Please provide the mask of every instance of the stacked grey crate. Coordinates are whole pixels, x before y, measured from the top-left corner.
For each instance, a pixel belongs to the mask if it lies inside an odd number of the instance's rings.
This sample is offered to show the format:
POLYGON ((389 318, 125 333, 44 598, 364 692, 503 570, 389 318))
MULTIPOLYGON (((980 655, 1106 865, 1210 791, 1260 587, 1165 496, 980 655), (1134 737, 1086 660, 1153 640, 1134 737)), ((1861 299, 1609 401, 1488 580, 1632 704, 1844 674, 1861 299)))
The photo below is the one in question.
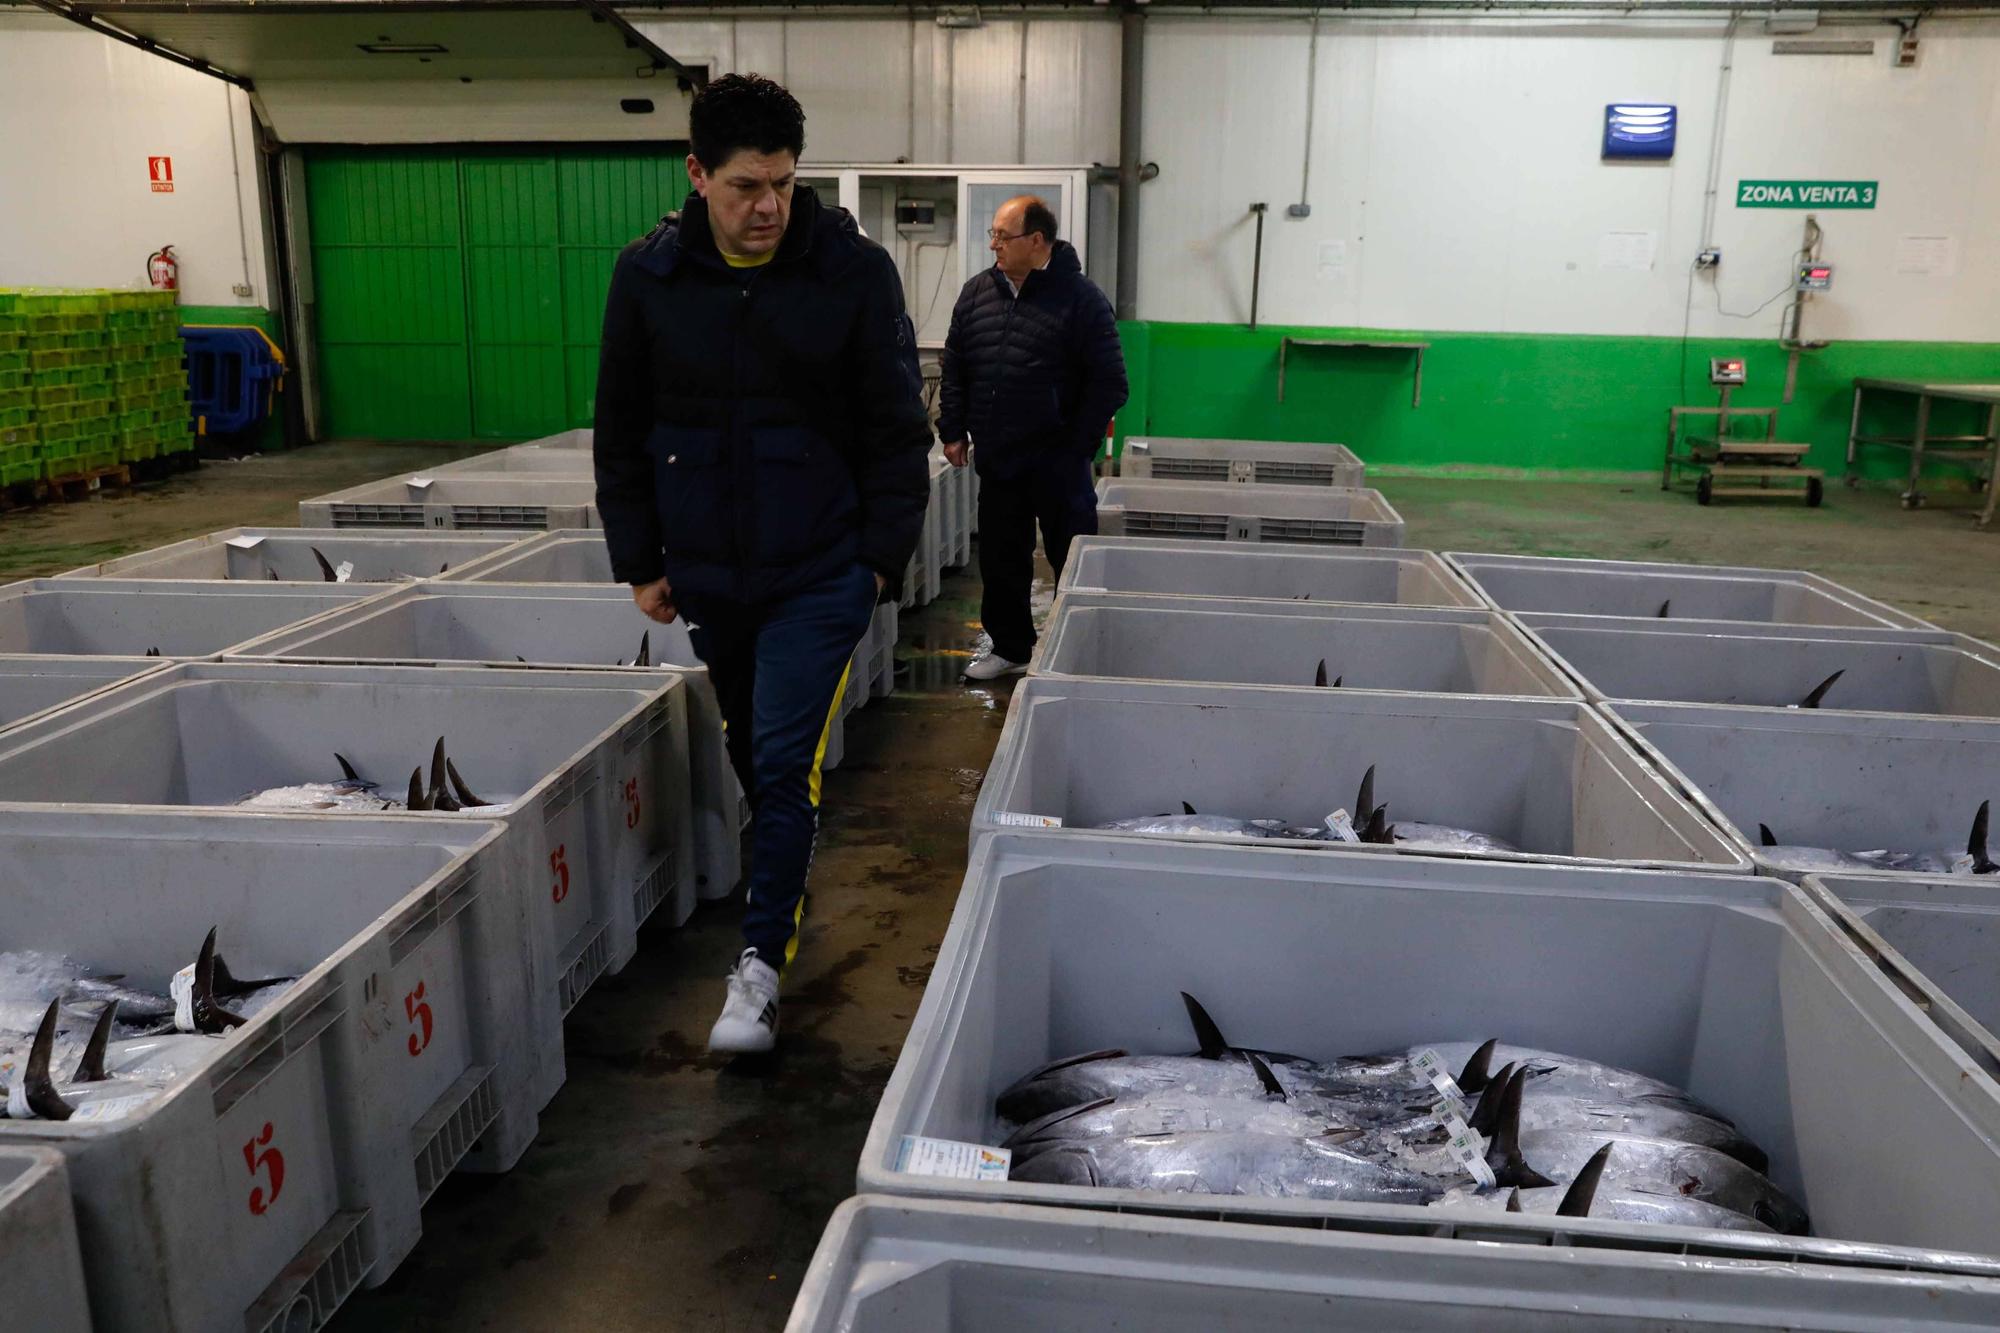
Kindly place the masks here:
MULTIPOLYGON (((1019 685, 974 814, 971 867, 938 965, 865 1148, 857 1184, 873 1196, 835 1221, 794 1313, 794 1328, 948 1326, 978 1302, 954 1300, 928 1273, 949 1254, 958 1291, 1060 1324, 1115 1272, 1124 1310, 1258 1309, 1281 1321, 1286 1284, 1236 1274, 1314 1226, 1317 1279, 1382 1278, 1386 1256, 1338 1251, 1397 1235, 1416 1265, 1396 1320, 1445 1327, 1461 1312, 1453 1265, 1497 1261, 1479 1292, 1481 1327, 1539 1327, 1546 1318, 1631 1318, 1625 1299, 1587 1313, 1574 1302, 1601 1281, 1636 1284, 1637 1299, 1737 1301, 1741 1283, 1772 1281, 1733 1316, 1748 1327, 1814 1323, 1824 1282, 1851 1283, 1837 1317, 1886 1302, 1920 1322, 1930 1299, 2000 1300, 1999 988, 1939 988, 1918 970, 1965 960, 1942 922, 1975 888, 1933 880, 1928 921, 1872 881, 1794 884, 1766 874, 1711 800, 1605 695, 1581 661, 1618 663, 1617 680, 1739 680, 1738 653, 1778 691, 1813 670, 1817 642, 1854 656, 1855 699, 1984 710, 1988 650, 1823 579, 1786 572, 1536 561, 1535 615, 1489 592, 1479 559, 1410 551, 1103 537, 1077 542, 1029 679, 1019 685), (1813 1209, 1813 1238, 1665 1230, 1613 1221, 947 1179, 896 1170, 905 1136, 995 1143, 994 1094, 1030 1068, 1089 1048, 1187 1049, 1180 990, 1226 1006, 1236 1039, 1314 1054, 1389 1048, 1452 1031, 1568 1050, 1663 1077, 1730 1111, 1773 1156, 1772 1178, 1813 1209), (1509 838, 1518 855, 1464 856, 1269 840, 1234 845, 1089 829, 1093 823, 1189 806, 1307 826, 1348 803, 1372 763, 1376 794, 1407 818, 1445 818, 1509 838), (885 1284, 853 1282, 861 1220, 894 1215, 893 1236, 927 1243, 885 1284), (1923 963, 1861 941, 1842 911, 1897 929, 1923 963), (1105 1208, 1154 1214, 1145 1242, 1103 1224, 1105 1208), (1735 618, 1689 630, 1656 616, 1666 613, 1735 618), (1725 643, 1707 656, 1677 635, 1725 643), (1146 1244, 1172 1257, 1145 1267, 1146 1244)), ((1755 729, 1834 727, 1828 716, 1792 712, 1755 729)), ((1273 494, 1283 487, 1222 482, 1209 490, 1273 494)))

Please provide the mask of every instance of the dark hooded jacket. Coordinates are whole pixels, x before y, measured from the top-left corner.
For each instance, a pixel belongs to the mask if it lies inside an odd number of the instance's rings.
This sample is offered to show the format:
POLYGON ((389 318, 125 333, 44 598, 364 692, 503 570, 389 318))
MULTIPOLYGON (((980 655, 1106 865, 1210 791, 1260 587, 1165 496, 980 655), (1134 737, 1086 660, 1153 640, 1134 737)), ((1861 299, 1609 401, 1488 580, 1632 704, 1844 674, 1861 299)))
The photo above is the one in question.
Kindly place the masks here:
POLYGON ((1128 397, 1127 378, 1113 311, 1104 294, 1083 274, 1076 252, 1068 242, 1056 241, 1048 265, 1025 276, 1017 298, 997 265, 976 275, 963 287, 955 306, 941 364, 939 437, 949 443, 970 437, 981 474, 1003 479, 1017 476, 1047 452, 1091 457, 1102 442, 1106 425, 1128 397))
POLYGON ((775 257, 760 268, 732 269, 722 260, 698 195, 618 256, 607 297, 597 388, 594 453, 598 507, 616 579, 636 585, 665 576, 675 591, 757 604, 815 584, 862 562, 897 588, 921 534, 929 493, 927 452, 933 440, 922 398, 914 335, 892 259, 841 209, 821 206, 811 189, 800 186, 775 257))

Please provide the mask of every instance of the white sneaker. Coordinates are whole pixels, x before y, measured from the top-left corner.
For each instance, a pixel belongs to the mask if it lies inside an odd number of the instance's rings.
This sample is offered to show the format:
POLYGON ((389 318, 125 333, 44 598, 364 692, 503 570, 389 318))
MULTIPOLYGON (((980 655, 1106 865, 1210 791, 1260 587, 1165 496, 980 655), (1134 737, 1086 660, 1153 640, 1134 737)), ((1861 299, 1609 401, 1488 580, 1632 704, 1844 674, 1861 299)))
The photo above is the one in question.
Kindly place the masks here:
POLYGON ((745 949, 728 978, 725 1004, 709 1035, 708 1051, 719 1054, 740 1054, 768 1052, 774 1048, 778 1019, 779 977, 777 971, 761 960, 754 949, 745 949))
POLYGON ((1025 663, 1017 663, 989 651, 969 664, 963 674, 964 679, 970 681, 988 681, 1023 672, 1027 669, 1025 663))

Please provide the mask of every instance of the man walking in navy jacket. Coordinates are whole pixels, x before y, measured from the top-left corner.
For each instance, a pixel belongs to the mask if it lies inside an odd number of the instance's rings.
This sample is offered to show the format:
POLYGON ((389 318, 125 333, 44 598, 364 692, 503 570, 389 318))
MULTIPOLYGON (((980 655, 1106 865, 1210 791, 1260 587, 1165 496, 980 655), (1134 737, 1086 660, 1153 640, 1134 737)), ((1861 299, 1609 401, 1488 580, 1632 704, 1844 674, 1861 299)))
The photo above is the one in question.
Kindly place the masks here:
POLYGON ((758 76, 729 75, 710 84, 691 103, 688 173, 695 192, 681 211, 618 256, 607 297, 597 394, 594 449, 598 505, 614 572, 646 615, 665 624, 685 614, 693 648, 707 666, 726 722, 729 755, 754 811, 744 942, 708 1045, 716 1052, 766 1052, 775 1042, 780 974, 795 954, 820 800, 820 760, 851 656, 884 590, 895 592, 920 536, 930 489, 925 459, 932 438, 923 404, 912 329, 893 262, 840 208, 823 205, 794 178, 805 126, 802 108, 784 88, 758 76))
POLYGON ((981 617, 992 648, 967 668, 966 679, 983 682, 1024 670, 1037 638, 1030 607, 1036 525, 1049 561, 1059 579, 1073 537, 1097 532, 1091 463, 1110 420, 1127 399, 1127 379, 1113 313, 1105 296, 1083 273, 1074 247, 1058 238, 1055 216, 1039 197, 1010 198, 997 211, 988 238, 997 263, 968 281, 958 297, 942 357, 939 432, 952 465, 967 466, 969 451, 980 475, 979 550, 984 592, 981 617))

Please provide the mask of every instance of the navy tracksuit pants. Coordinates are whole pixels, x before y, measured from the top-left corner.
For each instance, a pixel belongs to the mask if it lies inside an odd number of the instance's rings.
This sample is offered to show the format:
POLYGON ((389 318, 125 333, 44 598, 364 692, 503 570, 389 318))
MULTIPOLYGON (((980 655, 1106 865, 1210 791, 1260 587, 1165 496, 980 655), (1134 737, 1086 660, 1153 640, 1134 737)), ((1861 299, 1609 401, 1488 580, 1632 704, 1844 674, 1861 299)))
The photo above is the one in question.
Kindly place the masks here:
POLYGON ((872 617, 878 593, 874 572, 857 563, 846 573, 772 602, 752 605, 707 597, 679 603, 689 621, 692 645, 708 669, 724 719, 728 752, 753 810, 751 862, 743 932, 746 941, 767 964, 782 971, 795 953, 817 828, 822 759, 851 658, 872 617))

